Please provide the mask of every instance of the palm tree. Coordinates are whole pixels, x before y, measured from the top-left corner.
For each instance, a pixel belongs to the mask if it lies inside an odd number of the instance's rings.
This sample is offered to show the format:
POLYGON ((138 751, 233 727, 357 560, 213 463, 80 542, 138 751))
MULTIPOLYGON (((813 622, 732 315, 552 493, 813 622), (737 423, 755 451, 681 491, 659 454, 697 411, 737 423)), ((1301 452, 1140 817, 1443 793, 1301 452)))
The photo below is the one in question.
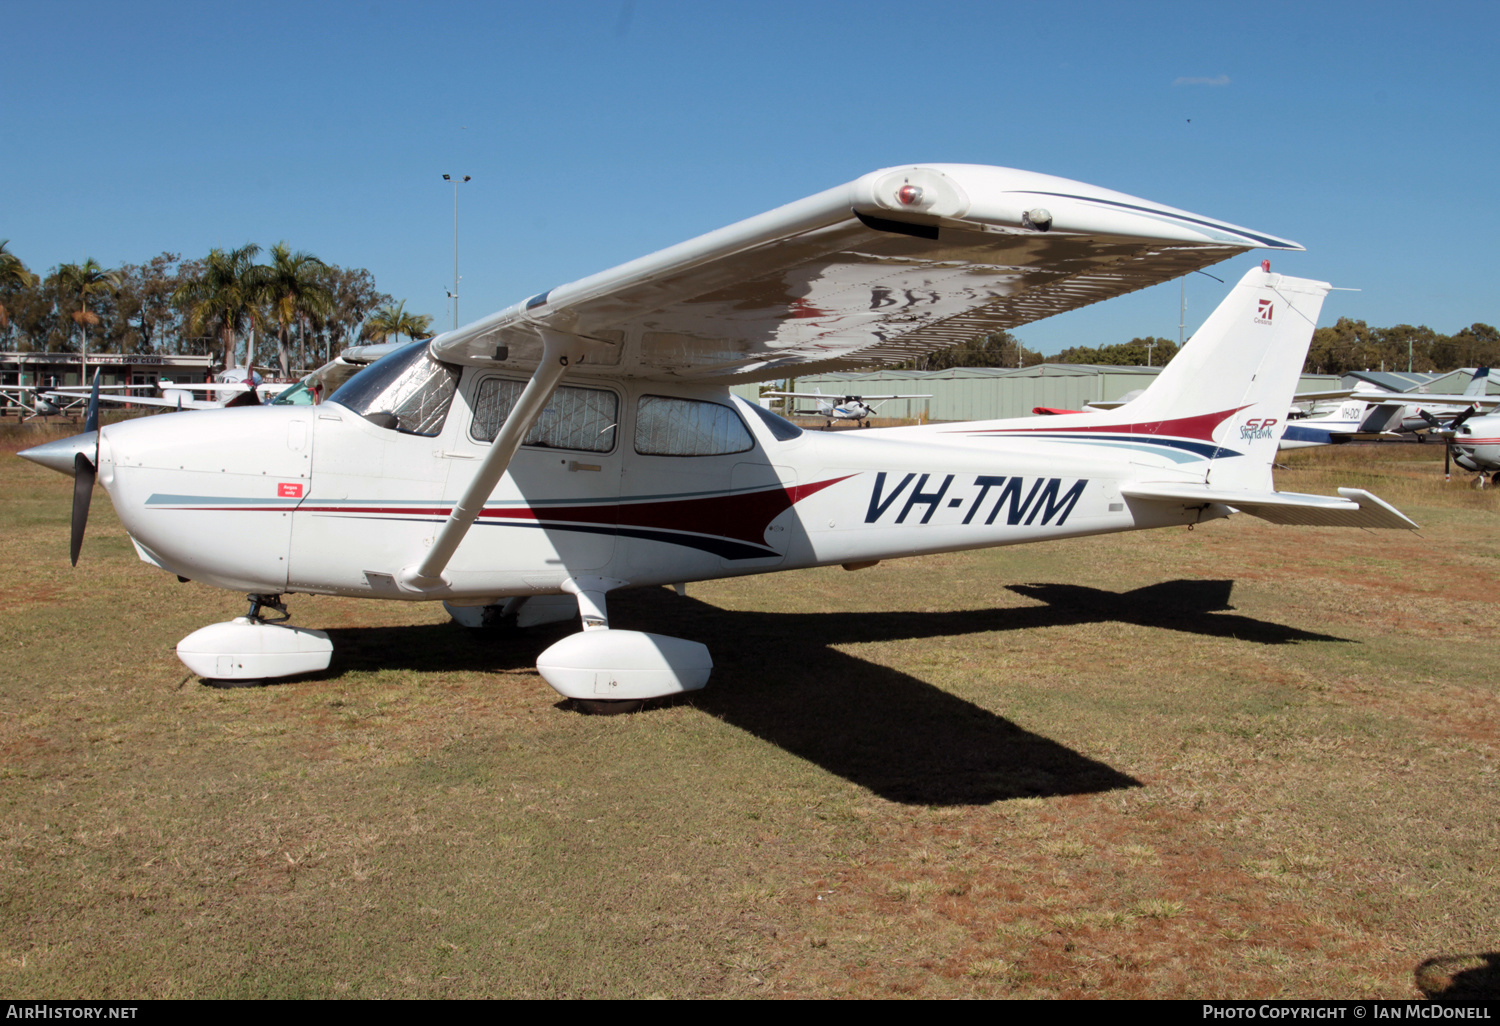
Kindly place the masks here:
MULTIPOLYGON (((259 283, 262 298, 269 302, 278 327, 278 358, 282 378, 289 377, 288 333, 291 323, 296 322, 303 328, 299 335, 305 335, 304 319, 308 314, 320 315, 331 311, 334 301, 333 293, 319 280, 319 271, 327 268, 321 260, 305 252, 292 253, 284 241, 271 248, 272 264, 260 269, 259 283)), ((299 365, 305 356, 299 348, 299 365)))
POLYGON ((196 333, 209 327, 220 336, 224 347, 224 368, 238 365, 235 357, 237 335, 247 326, 262 324, 263 318, 258 308, 264 269, 252 263, 260 248, 257 244, 248 244, 230 252, 215 248, 210 251, 200 276, 183 284, 172 295, 172 305, 187 312, 189 331, 196 333))
POLYGON ((395 335, 397 341, 404 334, 414 339, 430 337, 431 316, 408 313, 404 310, 405 300, 395 304, 389 303, 373 313, 365 325, 364 332, 369 338, 383 342, 395 335))
POLYGON ((119 289, 121 277, 118 271, 103 269, 91 256, 82 264, 65 264, 58 267, 55 273, 55 278, 61 291, 77 294, 80 305, 79 310, 71 312, 70 317, 80 326, 80 344, 84 383, 87 377, 87 325, 99 323, 99 317, 88 309, 88 296, 119 289))
MULTIPOLYGON (((9 239, 0 241, 0 288, 11 286, 26 288, 36 285, 39 280, 37 276, 28 271, 23 262, 7 249, 9 239)), ((0 328, 9 327, 9 315, 4 305, 0 302, 0 328)))

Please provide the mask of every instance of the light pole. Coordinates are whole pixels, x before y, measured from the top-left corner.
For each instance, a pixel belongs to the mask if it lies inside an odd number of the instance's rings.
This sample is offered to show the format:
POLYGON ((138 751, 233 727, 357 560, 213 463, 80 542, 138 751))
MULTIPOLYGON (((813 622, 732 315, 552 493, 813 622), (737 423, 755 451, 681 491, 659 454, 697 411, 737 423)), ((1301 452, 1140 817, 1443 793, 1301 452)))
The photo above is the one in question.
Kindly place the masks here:
POLYGON ((461 182, 469 182, 472 176, 464 175, 460 178, 445 173, 441 177, 446 181, 451 181, 454 188, 454 282, 453 289, 450 295, 453 302, 453 326, 456 331, 458 325, 458 285, 459 281, 458 268, 458 187, 461 182))

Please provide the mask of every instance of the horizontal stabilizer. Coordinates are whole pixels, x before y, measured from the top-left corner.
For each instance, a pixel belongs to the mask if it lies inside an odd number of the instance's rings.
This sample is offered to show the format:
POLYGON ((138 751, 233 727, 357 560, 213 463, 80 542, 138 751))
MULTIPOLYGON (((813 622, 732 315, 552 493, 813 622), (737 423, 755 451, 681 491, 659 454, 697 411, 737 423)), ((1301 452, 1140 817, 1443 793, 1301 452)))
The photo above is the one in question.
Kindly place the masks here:
POLYGON ((1387 503, 1363 489, 1338 488, 1341 498, 1276 491, 1249 491, 1217 489, 1208 486, 1165 482, 1133 485, 1122 488, 1120 493, 1128 498, 1174 503, 1187 506, 1217 503, 1276 524, 1303 526, 1357 527, 1383 529, 1417 529, 1418 525, 1387 503))

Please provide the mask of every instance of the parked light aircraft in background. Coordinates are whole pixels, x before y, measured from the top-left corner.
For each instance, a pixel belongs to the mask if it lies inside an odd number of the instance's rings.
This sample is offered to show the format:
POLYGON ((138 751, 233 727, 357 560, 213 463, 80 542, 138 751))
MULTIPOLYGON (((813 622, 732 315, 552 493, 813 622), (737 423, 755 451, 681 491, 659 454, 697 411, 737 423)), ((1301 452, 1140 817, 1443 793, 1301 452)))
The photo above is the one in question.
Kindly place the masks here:
MULTIPOLYGON (((290 385, 283 383, 263 383, 262 375, 250 368, 232 367, 219 372, 212 383, 179 383, 164 379, 158 382, 159 397, 134 394, 110 395, 100 394, 99 400, 124 405, 161 407, 181 410, 200 409, 215 409, 232 406, 257 405, 272 399, 290 385), (205 398, 196 398, 196 393, 204 394, 205 398)), ((87 401, 90 394, 87 386, 58 389, 55 394, 75 402, 87 401)), ((132 389, 151 386, 124 386, 132 389)))
POLYGON ((1239 511, 1280 524, 1413 528, 1414 523, 1364 490, 1340 489, 1340 498, 1275 492, 1270 475, 1279 434, 1328 284, 1252 269, 1143 395, 1112 412, 837 433, 808 432, 728 393, 727 384, 888 364, 1164 281, 1255 248, 1300 249, 1295 243, 1074 181, 975 164, 890 168, 529 299, 432 340, 409 344, 355 375, 323 404, 206 411, 191 418, 141 418, 26 450, 24 457, 75 475, 74 540, 81 539, 93 479, 103 482, 141 559, 183 577, 251 595, 248 616, 198 630, 177 646, 184 663, 205 678, 263 678, 317 671, 330 664, 328 635, 264 618, 290 592, 447 603, 451 609, 555 608, 564 595, 584 627, 542 653, 537 668, 559 693, 584 703, 635 701, 703 687, 713 663, 702 643, 609 627, 609 591, 833 564, 854 570, 889 558, 1203 522, 1239 511))
MULTIPOLYGON (((77 417, 83 415, 89 399, 89 391, 72 391, 63 386, 45 385, 0 385, 0 409, 19 409, 25 411, 21 416, 22 422, 35 418, 57 416, 77 417)), ((115 396, 102 394, 106 391, 113 392, 126 391, 149 386, 125 385, 100 386, 102 400, 115 400, 115 396)))
MULTIPOLYGON (((1360 438, 1376 438, 1382 435, 1397 437, 1394 428, 1400 424, 1403 407, 1368 403, 1362 400, 1352 398, 1305 415, 1294 416, 1286 422, 1279 445, 1280 449, 1285 450, 1342 443, 1360 438)), ((1302 411, 1294 408, 1294 415, 1302 411)))
MULTIPOLYGON (((271 404, 280 405, 314 405, 329 396, 358 371, 400 347, 401 343, 382 343, 351 347, 293 384, 278 382, 264 383, 260 374, 240 367, 231 368, 216 375, 214 384, 181 384, 166 380, 159 381, 160 397, 125 396, 119 397, 100 395, 100 401, 181 409, 216 409, 230 406, 271 404), (193 392, 207 393, 209 398, 195 399, 193 392), (254 399, 249 395, 253 381, 254 399)), ((74 390, 62 393, 77 402, 86 402, 90 392, 74 390)))
POLYGON ((869 427, 868 420, 873 417, 878 406, 885 402, 897 399, 931 398, 931 394, 915 395, 867 395, 825 396, 818 390, 813 393, 787 392, 764 392, 763 396, 776 397, 813 399, 816 403, 815 411, 798 411, 797 415, 823 417, 828 422, 826 426, 831 427, 833 420, 854 420, 857 426, 869 427))
POLYGON ((1460 416, 1451 428, 1444 431, 1445 441, 1453 462, 1463 469, 1479 473, 1474 485, 1483 489, 1485 472, 1491 474, 1491 484, 1500 485, 1500 415, 1460 416))
POLYGON ((1431 429, 1440 429, 1466 411, 1474 409, 1476 403, 1483 405, 1500 399, 1490 401, 1488 389, 1490 373, 1490 367, 1478 367, 1460 397, 1462 401, 1456 404, 1430 401, 1426 394, 1417 394, 1422 403, 1410 403, 1403 407, 1401 430, 1413 432, 1421 432, 1431 429))
POLYGON ((64 413, 66 401, 53 398, 54 388, 49 386, 6 385, 0 387, 0 407, 24 411, 21 415, 22 421, 59 415, 64 413))
MULTIPOLYGON (((1432 430, 1441 432, 1449 428, 1456 417, 1470 415, 1474 409, 1500 405, 1500 396, 1488 395, 1489 367, 1477 368, 1463 394, 1435 394, 1385 391, 1367 386, 1357 388, 1298 394, 1296 403, 1310 408, 1303 425, 1318 420, 1318 427, 1333 428, 1331 442, 1350 440, 1345 436, 1373 431, 1406 432, 1421 435, 1432 430), (1362 426, 1354 430, 1339 430, 1332 422, 1360 419, 1362 426), (1355 407, 1363 403, 1364 414, 1355 407)), ((1326 444, 1316 440, 1308 444, 1326 444)))

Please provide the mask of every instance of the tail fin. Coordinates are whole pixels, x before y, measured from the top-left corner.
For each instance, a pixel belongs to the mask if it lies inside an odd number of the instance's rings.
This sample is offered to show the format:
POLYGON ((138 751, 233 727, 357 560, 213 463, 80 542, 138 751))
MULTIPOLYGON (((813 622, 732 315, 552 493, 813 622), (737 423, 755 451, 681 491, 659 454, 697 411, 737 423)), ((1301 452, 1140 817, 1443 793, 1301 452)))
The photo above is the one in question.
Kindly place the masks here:
POLYGON ((1488 383, 1490 368, 1486 367, 1479 367, 1463 393, 1466 396, 1482 396, 1487 395, 1488 383))
POLYGON ((1151 433, 1190 436, 1213 444, 1203 481, 1217 488, 1270 490, 1272 464, 1329 283, 1271 273, 1264 265, 1248 272, 1178 354, 1139 397, 1115 412, 1141 428, 1155 428, 1151 433))

